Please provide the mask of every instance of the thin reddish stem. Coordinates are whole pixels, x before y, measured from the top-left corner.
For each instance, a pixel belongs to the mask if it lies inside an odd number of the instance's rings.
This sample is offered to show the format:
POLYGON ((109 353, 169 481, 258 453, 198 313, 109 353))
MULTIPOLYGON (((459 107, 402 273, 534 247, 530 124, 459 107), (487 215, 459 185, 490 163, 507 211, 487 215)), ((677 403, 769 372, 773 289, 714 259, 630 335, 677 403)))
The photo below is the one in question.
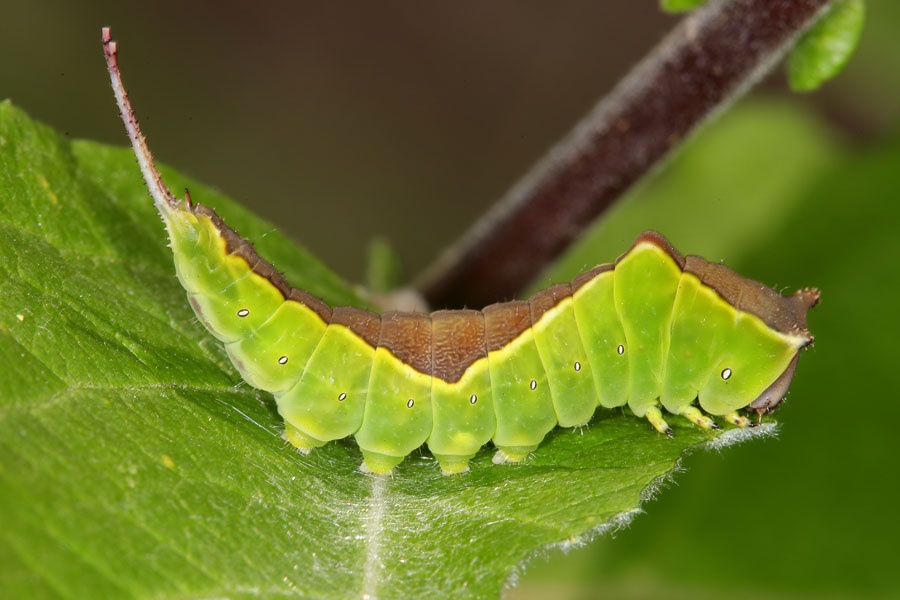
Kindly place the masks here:
POLYGON ((117 58, 117 43, 111 39, 110 28, 104 27, 102 31, 102 41, 112 86, 122 119, 136 156, 144 179, 155 204, 161 213, 177 206, 178 201, 165 184, 155 164, 152 154, 142 133, 138 122, 123 84, 117 58))

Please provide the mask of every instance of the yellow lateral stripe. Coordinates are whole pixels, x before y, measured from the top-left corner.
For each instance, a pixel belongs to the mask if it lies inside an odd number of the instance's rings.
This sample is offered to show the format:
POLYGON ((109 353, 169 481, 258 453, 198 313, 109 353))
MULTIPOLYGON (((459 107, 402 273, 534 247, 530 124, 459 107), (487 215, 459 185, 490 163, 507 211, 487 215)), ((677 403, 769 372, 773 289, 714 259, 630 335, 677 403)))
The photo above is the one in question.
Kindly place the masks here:
POLYGON ((488 359, 485 357, 477 360, 468 367, 461 378, 455 382, 447 382, 437 377, 433 377, 432 388, 439 388, 443 391, 450 393, 460 392, 465 389, 472 379, 475 379, 482 375, 484 371, 488 369, 488 359))

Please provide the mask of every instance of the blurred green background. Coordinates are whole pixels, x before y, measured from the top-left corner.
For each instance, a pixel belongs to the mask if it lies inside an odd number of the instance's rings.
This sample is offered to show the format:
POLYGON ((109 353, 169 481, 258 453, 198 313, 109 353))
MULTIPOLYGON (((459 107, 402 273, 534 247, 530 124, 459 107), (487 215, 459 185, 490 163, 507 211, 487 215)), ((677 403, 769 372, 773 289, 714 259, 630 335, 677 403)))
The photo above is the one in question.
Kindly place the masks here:
MULTIPOLYGON (((511 2, 419 5, 409 2, 249 4, 237 9, 213 2, 36 1, 5 6, 0 32, 0 94, 67 135, 125 145, 107 81, 99 41, 99 26, 110 25, 120 45, 124 76, 157 158, 214 185, 283 228, 346 277, 358 281, 364 270, 366 245, 376 234, 388 236, 413 275, 461 232, 614 84, 676 21, 658 11, 654 2, 511 2)), ((528 562, 509 598, 900 598, 897 502, 900 412, 896 314, 900 285, 900 4, 893 0, 869 0, 869 17, 859 50, 844 73, 812 96, 788 94, 780 71, 701 133, 649 181, 643 182, 539 283, 569 277, 583 268, 615 257, 642 229, 659 228, 682 251, 704 255, 778 288, 821 287, 824 301, 809 317, 817 344, 802 360, 789 400, 779 414, 781 438, 686 458, 685 469, 628 529, 563 555, 555 550, 528 562)))

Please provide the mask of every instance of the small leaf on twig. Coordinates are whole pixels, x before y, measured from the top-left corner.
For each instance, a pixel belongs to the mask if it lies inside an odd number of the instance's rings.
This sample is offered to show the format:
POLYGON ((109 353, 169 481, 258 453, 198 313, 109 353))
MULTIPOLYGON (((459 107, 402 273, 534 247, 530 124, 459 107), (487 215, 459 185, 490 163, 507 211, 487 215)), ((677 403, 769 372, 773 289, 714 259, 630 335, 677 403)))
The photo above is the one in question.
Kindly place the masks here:
POLYGON ((660 0, 660 7, 663 11, 671 13, 677 13, 686 12, 694 9, 707 3, 709 0, 660 0))
POLYGON ((849 60, 858 43, 865 19, 865 0, 836 0, 821 19, 807 32, 802 36, 790 55, 788 66, 788 76, 791 87, 796 91, 813 91, 840 72, 849 60))

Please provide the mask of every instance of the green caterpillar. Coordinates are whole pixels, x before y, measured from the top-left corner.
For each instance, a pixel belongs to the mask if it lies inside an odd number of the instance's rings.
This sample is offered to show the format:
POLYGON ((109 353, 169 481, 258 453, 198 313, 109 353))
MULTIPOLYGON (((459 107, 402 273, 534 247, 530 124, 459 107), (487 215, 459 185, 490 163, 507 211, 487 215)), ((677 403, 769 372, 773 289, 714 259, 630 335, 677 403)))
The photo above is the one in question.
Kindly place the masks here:
POLYGON ((465 472, 469 460, 488 441, 498 447, 494 462, 517 462, 536 449, 551 428, 584 426, 599 405, 608 408, 627 405, 637 417, 646 417, 658 431, 672 435, 660 409, 685 417, 703 428, 719 427, 708 414, 745 428, 753 424, 737 410, 769 411, 783 401, 801 350, 814 341, 806 326, 806 312, 819 300, 819 291, 806 288, 788 297, 697 256, 682 257, 659 233, 646 232, 613 264, 601 265, 575 278, 571 284, 555 285, 525 300, 494 304, 483 309, 419 313, 389 312, 379 315, 351 307, 331 307, 306 292, 293 288, 210 208, 176 199, 161 180, 124 90, 118 70, 115 43, 104 28, 103 41, 116 98, 145 179, 169 233, 178 277, 199 319, 223 343, 234 365, 250 385, 272 393, 285 423, 285 438, 304 453, 335 439, 354 436, 363 454, 363 467, 377 473, 388 472, 413 450, 426 443, 445 473, 465 472))

